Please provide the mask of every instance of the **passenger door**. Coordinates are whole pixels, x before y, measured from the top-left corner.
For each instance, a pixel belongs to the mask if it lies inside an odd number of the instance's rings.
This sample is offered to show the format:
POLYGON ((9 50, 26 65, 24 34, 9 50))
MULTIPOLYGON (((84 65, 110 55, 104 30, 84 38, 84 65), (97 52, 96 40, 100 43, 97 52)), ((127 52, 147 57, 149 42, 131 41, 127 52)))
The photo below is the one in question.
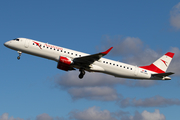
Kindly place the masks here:
POLYGON ((29 42, 31 41, 26 39, 25 42, 25 48, 28 48, 29 46, 29 42))
POLYGON ((134 75, 137 76, 139 71, 139 67, 136 66, 134 71, 134 75))

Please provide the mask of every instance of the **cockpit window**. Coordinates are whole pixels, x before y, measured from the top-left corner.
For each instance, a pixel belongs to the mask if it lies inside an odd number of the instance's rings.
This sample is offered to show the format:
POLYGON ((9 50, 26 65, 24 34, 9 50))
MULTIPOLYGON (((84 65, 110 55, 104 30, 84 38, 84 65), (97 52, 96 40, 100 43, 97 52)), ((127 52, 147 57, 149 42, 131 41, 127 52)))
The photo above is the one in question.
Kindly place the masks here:
POLYGON ((17 39, 13 39, 13 40, 18 41, 20 40, 16 38, 17 39))

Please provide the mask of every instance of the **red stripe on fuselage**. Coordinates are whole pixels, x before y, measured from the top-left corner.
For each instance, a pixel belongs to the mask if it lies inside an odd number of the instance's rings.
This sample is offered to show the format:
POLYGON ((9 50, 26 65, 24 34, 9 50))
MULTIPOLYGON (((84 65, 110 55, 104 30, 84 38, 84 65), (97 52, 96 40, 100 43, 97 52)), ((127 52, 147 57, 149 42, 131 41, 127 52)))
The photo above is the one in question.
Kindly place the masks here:
POLYGON ((153 64, 152 64, 148 66, 141 66, 138 68, 142 68, 153 72, 160 73, 165 73, 165 72, 157 67, 153 64))

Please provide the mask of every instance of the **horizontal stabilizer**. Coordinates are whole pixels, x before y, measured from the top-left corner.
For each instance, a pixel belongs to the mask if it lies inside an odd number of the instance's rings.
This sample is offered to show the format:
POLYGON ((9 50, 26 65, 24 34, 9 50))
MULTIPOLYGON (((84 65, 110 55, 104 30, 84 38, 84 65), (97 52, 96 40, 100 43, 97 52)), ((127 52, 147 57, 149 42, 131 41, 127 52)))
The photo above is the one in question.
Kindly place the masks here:
POLYGON ((151 75, 154 77, 160 77, 161 78, 174 74, 173 72, 168 72, 164 73, 154 74, 151 75))

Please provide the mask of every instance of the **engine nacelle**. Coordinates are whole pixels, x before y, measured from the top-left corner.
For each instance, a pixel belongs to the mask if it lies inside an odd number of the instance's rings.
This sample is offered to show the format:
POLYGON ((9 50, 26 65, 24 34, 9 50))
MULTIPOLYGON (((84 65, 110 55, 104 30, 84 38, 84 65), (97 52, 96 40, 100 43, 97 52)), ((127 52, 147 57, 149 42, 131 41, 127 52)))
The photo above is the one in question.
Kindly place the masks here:
POLYGON ((67 71, 69 70, 73 70, 75 69, 70 66, 71 65, 73 61, 69 58, 61 56, 60 55, 59 61, 57 67, 59 69, 67 71))

